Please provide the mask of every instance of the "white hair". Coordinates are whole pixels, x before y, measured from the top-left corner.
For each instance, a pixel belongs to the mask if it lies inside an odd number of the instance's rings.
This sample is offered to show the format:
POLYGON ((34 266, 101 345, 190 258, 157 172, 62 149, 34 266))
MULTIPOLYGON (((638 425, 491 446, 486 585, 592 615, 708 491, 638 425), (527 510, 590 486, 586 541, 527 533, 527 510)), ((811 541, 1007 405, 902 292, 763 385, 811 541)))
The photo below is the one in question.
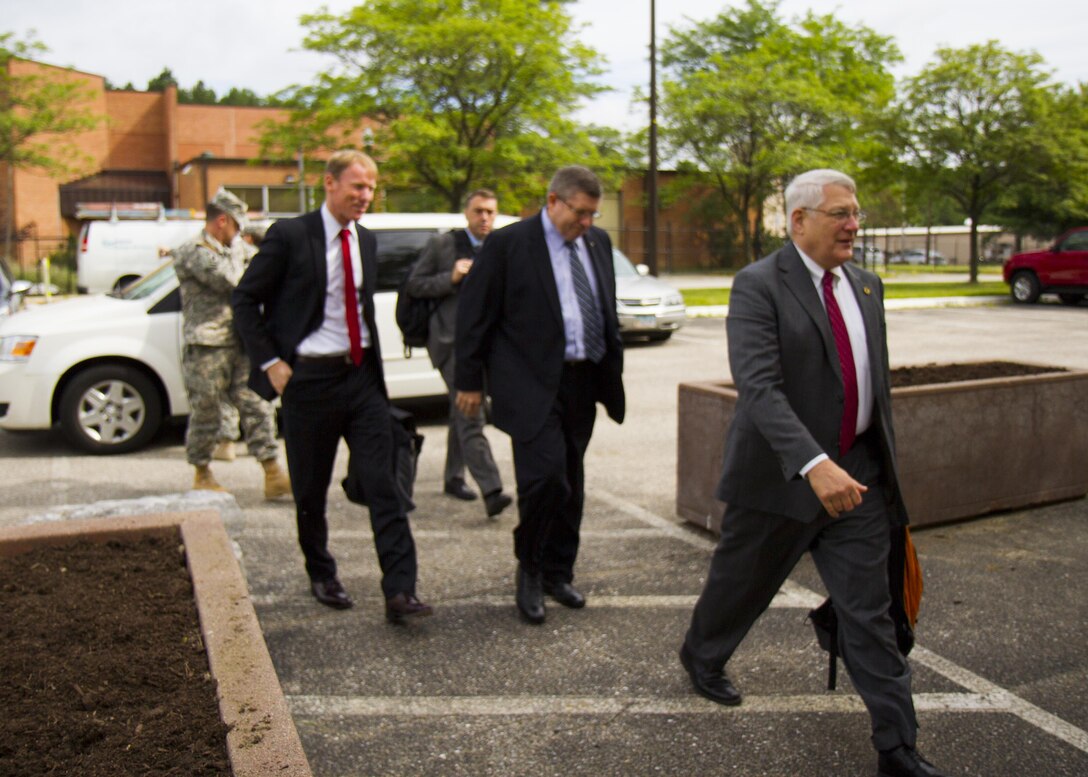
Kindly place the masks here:
POLYGON ((856 195, 856 184, 851 177, 839 171, 831 169, 815 169, 804 172, 792 179, 785 189, 785 198, 787 221, 787 232, 792 235, 792 214, 798 209, 818 207, 824 201, 824 188, 829 185, 841 186, 856 195))

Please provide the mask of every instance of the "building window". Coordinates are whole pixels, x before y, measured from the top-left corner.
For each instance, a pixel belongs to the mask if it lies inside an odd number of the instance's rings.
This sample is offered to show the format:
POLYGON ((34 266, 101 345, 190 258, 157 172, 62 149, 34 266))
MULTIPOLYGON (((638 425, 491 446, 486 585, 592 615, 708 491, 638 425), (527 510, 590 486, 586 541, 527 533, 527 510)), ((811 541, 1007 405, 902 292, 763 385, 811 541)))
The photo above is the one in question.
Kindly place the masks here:
POLYGON ((270 217, 282 217, 293 216, 313 209, 314 190, 311 186, 304 187, 305 202, 300 210, 299 189, 298 185, 277 185, 255 186, 228 185, 224 187, 245 202, 251 211, 260 211, 270 217))

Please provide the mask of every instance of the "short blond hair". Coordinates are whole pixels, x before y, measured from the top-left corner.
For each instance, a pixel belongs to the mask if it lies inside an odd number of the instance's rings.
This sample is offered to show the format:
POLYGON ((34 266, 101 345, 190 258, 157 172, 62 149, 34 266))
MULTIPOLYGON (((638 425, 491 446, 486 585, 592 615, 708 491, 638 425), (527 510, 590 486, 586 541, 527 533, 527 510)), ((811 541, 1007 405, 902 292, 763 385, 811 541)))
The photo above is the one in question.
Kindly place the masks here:
POLYGON ((378 171, 375 161, 366 153, 353 149, 343 149, 335 152, 329 157, 326 164, 325 173, 338 180, 343 171, 353 164, 357 164, 376 175, 378 171))

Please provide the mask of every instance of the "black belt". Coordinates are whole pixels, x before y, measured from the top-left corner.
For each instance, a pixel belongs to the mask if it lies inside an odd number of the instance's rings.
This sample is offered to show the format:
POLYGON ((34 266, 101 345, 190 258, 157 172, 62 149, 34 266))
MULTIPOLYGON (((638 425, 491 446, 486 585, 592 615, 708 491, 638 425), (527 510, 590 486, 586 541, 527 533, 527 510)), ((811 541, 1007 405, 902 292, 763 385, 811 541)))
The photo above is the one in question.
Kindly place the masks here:
POLYGON ((343 354, 323 355, 296 355, 296 363, 325 366, 340 366, 353 364, 350 354, 342 353, 343 354))

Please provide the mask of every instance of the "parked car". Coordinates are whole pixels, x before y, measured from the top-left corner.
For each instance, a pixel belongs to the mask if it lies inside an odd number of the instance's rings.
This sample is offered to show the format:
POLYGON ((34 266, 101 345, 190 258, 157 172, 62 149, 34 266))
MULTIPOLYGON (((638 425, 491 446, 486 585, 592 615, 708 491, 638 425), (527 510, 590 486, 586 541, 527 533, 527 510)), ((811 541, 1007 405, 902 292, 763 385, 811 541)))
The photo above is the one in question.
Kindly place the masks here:
MULTIPOLYGON (((172 264, 168 262, 119 292, 75 298, 21 312, 0 322, 0 430, 44 430, 58 424, 70 443, 93 454, 123 453, 139 449, 153 438, 166 418, 187 416, 189 409, 181 375, 182 326, 179 286, 172 264)), ((461 214, 366 214, 362 222, 377 234, 379 267, 375 297, 376 318, 387 385, 392 399, 447 395, 447 389, 425 353, 406 354, 395 321, 396 288, 432 235, 466 224, 461 214)), ((499 226, 516 220, 509 216, 499 216, 499 226)))
POLYGON ((929 250, 928 259, 925 249, 907 249, 892 255, 889 259, 890 263, 895 263, 913 265, 943 265, 947 263, 946 258, 939 252, 935 250, 929 250))
POLYGON ((16 280, 6 261, 0 256, 0 319, 10 315, 21 309, 23 302, 23 297, 31 288, 30 282, 22 280, 16 280))
POLYGON ((1003 264, 1003 278, 1010 286, 1010 293, 1014 302, 1026 304, 1035 303, 1043 293, 1056 293, 1064 304, 1076 305, 1088 295, 1088 227, 1080 227, 1063 233, 1048 250, 1013 255, 1003 264))
POLYGON ((643 337, 653 340, 666 340, 686 321, 686 307, 679 291, 650 275, 647 267, 641 264, 636 266, 618 249, 614 249, 613 254, 616 283, 617 309, 621 332, 626 337, 643 337))
POLYGON ((884 253, 881 249, 874 245, 870 244, 863 247, 861 244, 855 243, 853 250, 853 261, 864 266, 875 266, 884 262, 884 253))

